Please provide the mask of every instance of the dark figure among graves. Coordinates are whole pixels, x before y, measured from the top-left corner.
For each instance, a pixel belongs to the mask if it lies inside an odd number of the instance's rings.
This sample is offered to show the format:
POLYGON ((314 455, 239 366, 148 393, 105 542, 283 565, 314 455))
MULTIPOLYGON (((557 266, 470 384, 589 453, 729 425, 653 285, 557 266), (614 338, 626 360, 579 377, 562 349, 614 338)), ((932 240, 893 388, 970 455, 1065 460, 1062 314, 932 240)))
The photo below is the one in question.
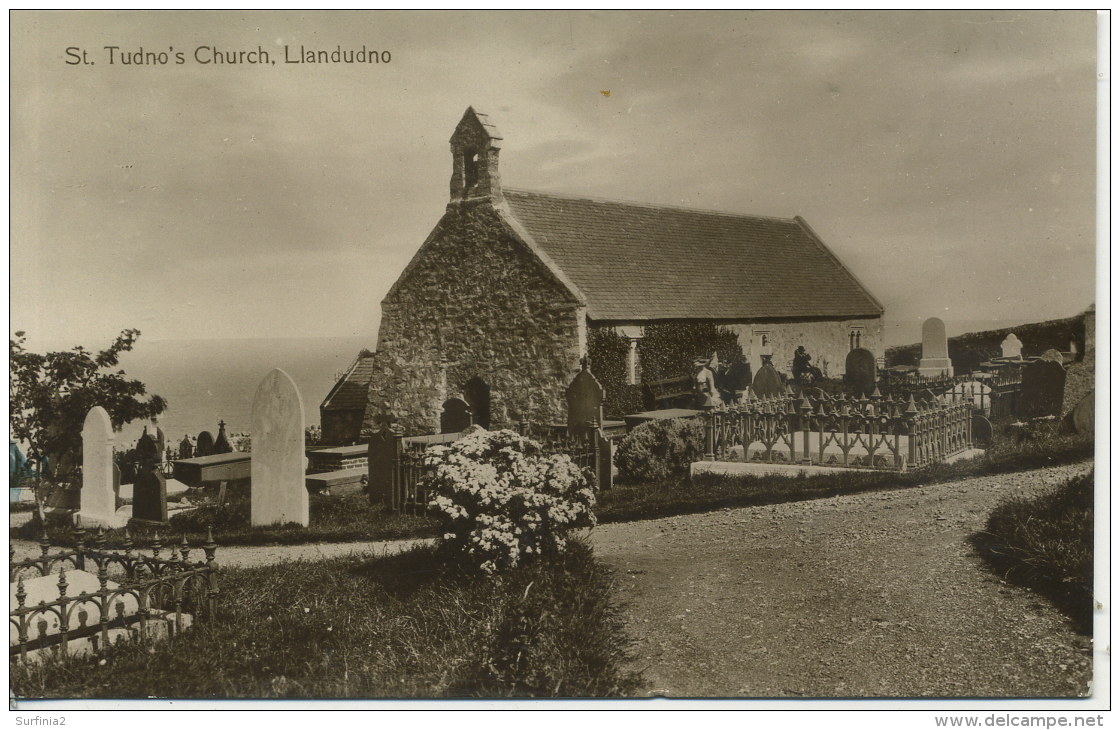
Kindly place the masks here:
POLYGON ((716 375, 716 381, 717 387, 725 403, 737 403, 740 399, 740 394, 748 389, 752 380, 750 364, 745 362, 737 362, 726 366, 721 366, 716 375))
POLYGON ((795 379, 802 382, 810 382, 823 379, 823 375, 820 369, 809 364, 811 357, 803 346, 799 346, 795 352, 793 359, 792 373, 795 379))

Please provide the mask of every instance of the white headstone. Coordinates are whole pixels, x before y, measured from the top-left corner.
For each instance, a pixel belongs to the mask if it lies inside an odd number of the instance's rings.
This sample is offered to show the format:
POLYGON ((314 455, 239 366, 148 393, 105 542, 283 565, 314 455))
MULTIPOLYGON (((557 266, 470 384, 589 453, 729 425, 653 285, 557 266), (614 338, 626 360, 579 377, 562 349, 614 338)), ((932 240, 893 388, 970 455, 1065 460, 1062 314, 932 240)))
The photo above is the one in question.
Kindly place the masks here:
POLYGON ((953 371, 952 363, 948 355, 948 349, 946 331, 944 322, 936 317, 924 321, 922 328, 922 356, 919 366, 919 374, 925 376, 951 375, 953 371))
POLYGON ((253 440, 251 467, 251 524, 255 526, 294 523, 305 526, 309 525, 309 505, 305 479, 304 408, 301 396, 292 378, 282 370, 274 369, 263 379, 256 392, 253 403, 250 432, 253 440))
POLYGON ((1022 344, 1015 334, 1011 332, 1001 344, 1002 357, 1013 359, 1021 359, 1022 344))
POLYGON ((117 515, 116 494, 114 489, 113 430, 109 415, 103 407, 96 406, 87 413, 82 432, 83 451, 82 460, 82 484, 79 513, 82 526, 86 528, 101 526, 109 528, 122 527, 128 522, 127 514, 117 515))

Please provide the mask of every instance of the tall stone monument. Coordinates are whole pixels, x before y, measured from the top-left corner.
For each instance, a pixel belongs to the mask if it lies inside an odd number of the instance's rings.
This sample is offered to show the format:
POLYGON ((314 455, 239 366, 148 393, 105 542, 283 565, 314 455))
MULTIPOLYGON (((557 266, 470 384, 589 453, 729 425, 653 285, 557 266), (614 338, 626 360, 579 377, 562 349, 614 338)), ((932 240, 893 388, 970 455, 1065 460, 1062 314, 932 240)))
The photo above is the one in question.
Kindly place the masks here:
POLYGON ((251 467, 251 524, 255 526, 294 523, 304 526, 309 525, 309 505, 305 479, 305 412, 301 396, 292 378, 281 369, 273 369, 260 383, 253 401, 250 432, 253 440, 251 467))
POLYGON ((116 513, 116 494, 114 490, 113 429, 108 413, 102 406, 96 406, 89 411, 84 422, 82 432, 82 484, 79 513, 82 526, 87 528, 99 526, 109 528, 123 527, 127 522, 127 517, 116 513))
POLYGON ((942 375, 953 375, 953 366, 948 354, 948 346, 945 325, 941 319, 934 317, 924 321, 922 328, 922 357, 920 361, 918 370, 920 375, 928 377, 934 377, 942 375))

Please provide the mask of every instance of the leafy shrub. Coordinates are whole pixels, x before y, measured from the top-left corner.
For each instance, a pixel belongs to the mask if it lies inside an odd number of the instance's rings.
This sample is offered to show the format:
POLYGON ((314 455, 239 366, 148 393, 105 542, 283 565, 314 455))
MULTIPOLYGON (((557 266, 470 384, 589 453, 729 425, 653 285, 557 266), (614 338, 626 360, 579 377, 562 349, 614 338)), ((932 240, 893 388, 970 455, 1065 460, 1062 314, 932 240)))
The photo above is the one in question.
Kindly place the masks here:
POLYGON ((567 455, 544 455, 539 444, 512 431, 506 430, 493 432, 481 431, 463 438, 446 447, 431 447, 424 454, 424 465, 435 472, 423 480, 430 494, 429 511, 440 522, 443 549, 490 574, 516 566, 525 558, 556 555, 564 550, 569 529, 594 526, 595 495, 587 478, 567 455))
POLYGON ((688 474, 691 463, 701 459, 704 452, 704 426, 701 421, 693 419, 664 419, 649 422, 638 426, 621 441, 614 455, 620 482, 657 481, 688 474))

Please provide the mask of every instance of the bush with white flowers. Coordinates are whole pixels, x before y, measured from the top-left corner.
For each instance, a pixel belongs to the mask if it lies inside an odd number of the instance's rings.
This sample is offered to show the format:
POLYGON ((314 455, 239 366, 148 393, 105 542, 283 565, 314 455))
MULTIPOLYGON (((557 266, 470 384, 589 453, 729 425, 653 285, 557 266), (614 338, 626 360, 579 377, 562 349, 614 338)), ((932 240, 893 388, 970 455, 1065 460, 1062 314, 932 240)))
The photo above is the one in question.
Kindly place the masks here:
POLYGON ((544 455, 539 444, 508 429, 494 432, 481 431, 464 437, 447 446, 430 447, 424 454, 425 486, 432 496, 428 511, 440 521, 443 545, 489 574, 517 566, 522 560, 563 552, 569 530, 595 526, 595 495, 587 476, 565 455, 544 455))

